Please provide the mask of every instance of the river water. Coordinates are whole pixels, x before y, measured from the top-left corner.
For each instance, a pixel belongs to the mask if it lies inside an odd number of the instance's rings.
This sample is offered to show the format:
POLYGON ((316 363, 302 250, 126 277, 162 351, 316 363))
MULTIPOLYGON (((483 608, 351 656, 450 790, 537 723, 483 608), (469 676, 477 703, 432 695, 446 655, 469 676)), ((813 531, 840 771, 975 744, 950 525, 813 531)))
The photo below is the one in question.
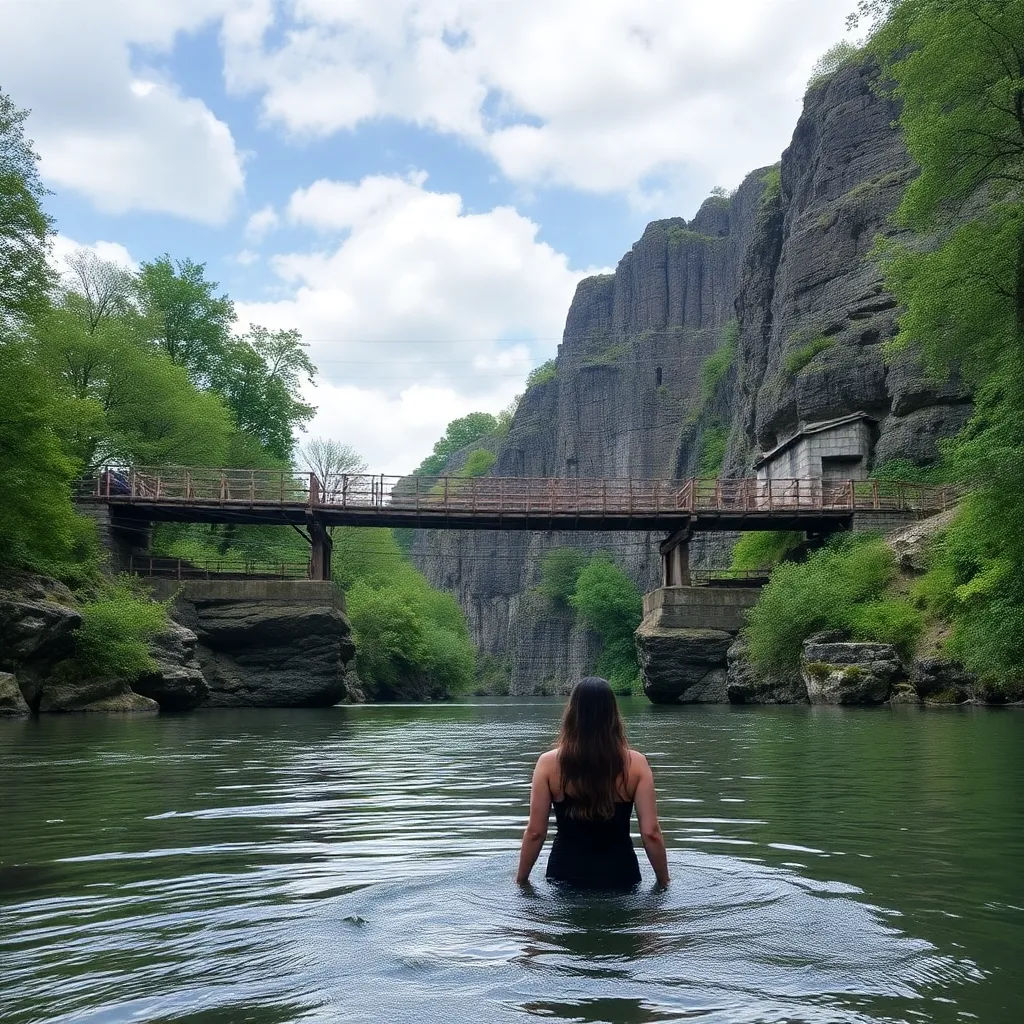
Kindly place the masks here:
POLYGON ((624 700, 630 738, 654 765, 674 882, 666 893, 655 893, 644 857, 645 885, 635 894, 610 898, 558 894, 543 882, 543 852, 532 893, 511 884, 533 762, 556 730, 560 705, 548 701, 207 713, 178 717, 53 717, 0 724, 0 1016, 5 1024, 47 1021, 322 1022, 689 1021, 718 1024, 1020 1021, 1024 1013, 1024 713, 969 710, 657 707, 624 700))

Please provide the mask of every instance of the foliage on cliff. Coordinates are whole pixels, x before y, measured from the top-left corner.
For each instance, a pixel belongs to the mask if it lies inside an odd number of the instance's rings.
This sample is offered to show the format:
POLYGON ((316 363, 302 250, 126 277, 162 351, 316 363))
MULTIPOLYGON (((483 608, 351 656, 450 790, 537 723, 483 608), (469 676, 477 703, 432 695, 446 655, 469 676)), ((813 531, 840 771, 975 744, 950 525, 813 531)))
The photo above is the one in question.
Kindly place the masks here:
POLYGON ((991 682, 1021 679, 1020 637, 1024 632, 1024 411, 1024 85, 1024 0, 861 0, 859 15, 876 20, 870 46, 902 106, 900 125, 921 174, 908 186, 898 215, 904 226, 926 238, 939 238, 934 246, 892 243, 878 247, 890 287, 906 309, 894 347, 916 346, 936 374, 948 373, 956 363, 975 392, 975 415, 961 435, 945 447, 944 458, 952 473, 972 489, 935 572, 949 586, 945 607, 954 624, 949 647, 971 669, 991 682))

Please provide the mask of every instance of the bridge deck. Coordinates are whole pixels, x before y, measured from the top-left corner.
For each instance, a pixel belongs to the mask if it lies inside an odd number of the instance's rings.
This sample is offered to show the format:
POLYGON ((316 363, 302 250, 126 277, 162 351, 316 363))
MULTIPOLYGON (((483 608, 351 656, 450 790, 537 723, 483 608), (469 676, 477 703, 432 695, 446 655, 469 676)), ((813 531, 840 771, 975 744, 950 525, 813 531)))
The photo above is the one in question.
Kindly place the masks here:
POLYGON ((314 475, 272 471, 162 468, 105 470, 84 481, 78 498, 108 504, 121 517, 153 522, 166 521, 252 524, 303 524, 312 518, 324 525, 415 527, 436 529, 621 530, 671 531, 687 526, 697 530, 829 530, 847 527, 855 513, 906 513, 927 516, 951 507, 957 496, 948 488, 917 484, 871 481, 716 479, 649 480, 564 478, 452 477, 403 477, 365 474, 341 475, 321 481, 314 475))

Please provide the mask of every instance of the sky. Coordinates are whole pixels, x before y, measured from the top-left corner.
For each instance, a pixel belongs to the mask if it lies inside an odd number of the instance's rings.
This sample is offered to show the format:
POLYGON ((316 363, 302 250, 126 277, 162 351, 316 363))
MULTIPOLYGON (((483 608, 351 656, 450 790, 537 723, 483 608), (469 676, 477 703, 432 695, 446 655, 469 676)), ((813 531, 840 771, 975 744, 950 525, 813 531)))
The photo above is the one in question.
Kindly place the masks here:
POLYGON ((306 397, 318 408, 307 434, 352 444, 375 472, 406 473, 427 455, 449 420, 477 409, 497 413, 522 391, 527 371, 555 355, 575 286, 586 275, 610 271, 653 218, 693 215, 712 187, 734 188, 750 170, 776 161, 790 139, 813 62, 844 35, 847 0, 0 0, 0 87, 31 114, 29 121, 57 229, 56 260, 83 246, 129 266, 164 254, 196 260, 235 302, 241 331, 252 323, 301 330, 320 375, 306 397))

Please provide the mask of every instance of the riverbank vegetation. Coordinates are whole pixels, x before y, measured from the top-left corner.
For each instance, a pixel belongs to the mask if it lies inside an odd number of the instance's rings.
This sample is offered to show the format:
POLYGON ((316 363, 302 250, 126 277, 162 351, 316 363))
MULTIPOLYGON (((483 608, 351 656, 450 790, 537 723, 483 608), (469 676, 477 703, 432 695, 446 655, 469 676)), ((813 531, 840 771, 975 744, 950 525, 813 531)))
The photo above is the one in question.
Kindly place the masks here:
MULTIPOLYGON (((133 678, 149 668, 148 641, 167 624, 166 610, 130 578, 108 579, 93 521, 75 514, 72 488, 79 477, 109 464, 215 466, 300 472, 312 468, 322 476, 365 469, 357 453, 341 443, 316 438, 300 450, 298 438, 316 409, 305 397, 318 372, 298 331, 238 325, 234 304, 198 262, 164 255, 133 269, 102 260, 89 250, 79 250, 58 267, 50 256, 54 225, 42 208, 46 192, 38 176, 36 155, 24 132, 28 114, 0 94, 0 567, 54 577, 74 587, 83 621, 76 637, 75 673, 133 678)), ((464 618, 454 599, 433 589, 400 552, 390 531, 335 531, 337 583, 347 596, 364 684, 373 697, 408 699, 446 697, 470 687, 475 657, 464 618)), ((163 524, 153 530, 153 553, 231 568, 306 564, 309 544, 299 533, 278 527, 163 524)), ((432 456, 443 464, 448 455, 501 425, 494 416, 477 412, 452 424, 432 456)), ((469 474, 485 473, 493 457, 484 452, 466 464, 469 474)))
POLYGON ((589 556, 579 549, 563 548, 548 552, 541 562, 539 591, 554 607, 573 608, 579 621, 600 638, 602 648, 594 670, 607 678, 619 693, 633 693, 639 689, 639 669, 634 639, 634 634, 642 619, 642 595, 625 572, 616 565, 608 554, 601 552, 589 556))
POLYGON ((778 562, 757 604, 749 613, 746 636, 750 661, 767 671, 794 670, 799 664, 803 641, 821 630, 839 630, 855 639, 894 644, 903 654, 910 654, 924 627, 924 615, 908 601, 892 591, 898 573, 894 554, 882 539, 873 535, 844 534, 839 536, 801 562, 778 562))
MULTIPOLYGON (((893 593, 893 561, 879 541, 834 542, 799 564, 778 564, 747 629, 753 657, 766 666, 792 665, 806 636, 820 628, 841 628, 852 635, 891 642, 909 650, 927 627, 942 623, 942 654, 959 661, 988 686, 1013 690, 1024 685, 1020 648, 1024 627, 1024 218, 1024 0, 861 0, 850 24, 870 26, 865 51, 881 66, 880 87, 900 102, 899 124, 920 173, 907 187, 896 218, 906 232, 900 240, 877 241, 873 252, 903 310, 890 356, 913 347, 936 379, 960 373, 974 393, 975 413, 963 432, 943 445, 939 465, 926 468, 892 464, 875 468, 875 477, 957 482, 968 492, 956 517, 931 546, 929 571, 905 594, 893 593)), ((733 561, 738 568, 776 560, 782 548, 771 541, 742 540, 733 561)), ((852 56, 837 47, 817 69, 825 76, 852 56)))

